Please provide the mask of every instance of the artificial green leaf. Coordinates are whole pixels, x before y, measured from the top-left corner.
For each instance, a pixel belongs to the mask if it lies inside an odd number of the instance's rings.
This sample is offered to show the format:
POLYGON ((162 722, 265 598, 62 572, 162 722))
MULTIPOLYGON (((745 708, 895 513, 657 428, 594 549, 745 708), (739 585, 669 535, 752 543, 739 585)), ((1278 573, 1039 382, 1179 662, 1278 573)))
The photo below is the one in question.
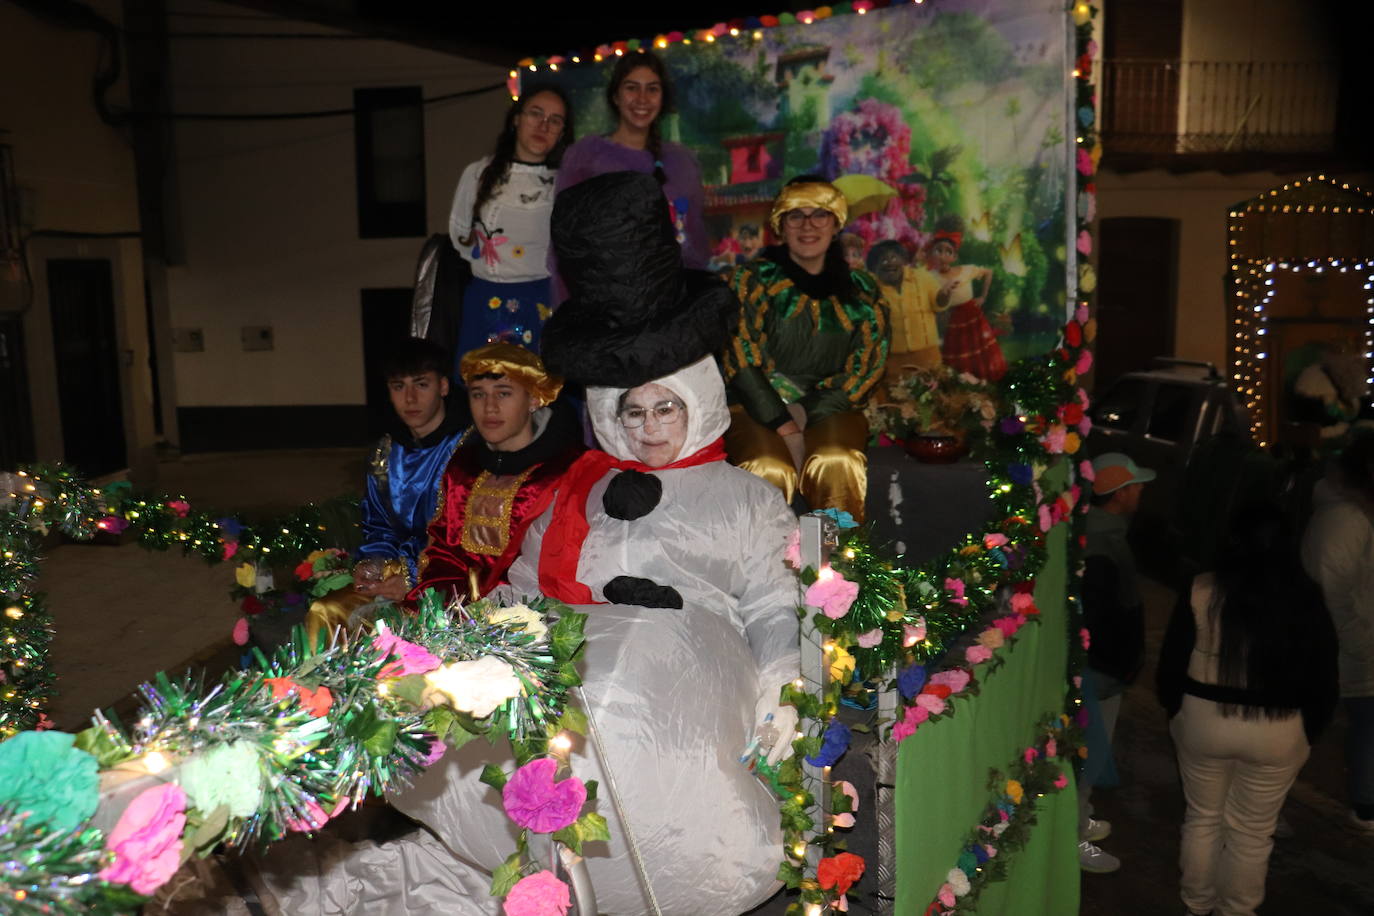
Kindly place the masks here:
POLYGON ((588 802, 596 800, 597 792, 599 784, 597 780, 588 780, 584 783, 586 790, 586 799, 588 802))
POLYGON ((520 852, 515 852, 493 871, 493 875, 490 893, 492 897, 505 897, 520 878, 521 866, 521 859, 520 852))
POLYGON ((96 758, 99 767, 106 768, 129 758, 133 755, 116 741, 99 725, 94 725, 76 734, 74 746, 90 754, 96 758))
POLYGON ((558 729, 570 731, 583 735, 587 735, 587 719, 585 714, 579 706, 569 705, 565 709, 558 723, 558 729))
POLYGON ((227 805, 221 804, 201 819, 196 811, 187 812, 187 828, 184 835, 182 858, 183 863, 193 854, 202 859, 210 853, 223 836, 229 826, 229 809, 227 805))
POLYGON ((379 758, 389 756, 393 751, 399 731, 399 722, 387 719, 379 721, 371 734, 363 740, 363 746, 369 755, 379 758))
POLYGON ((568 612, 560 615, 558 621, 549 629, 548 638, 551 652, 557 661, 564 662, 572 659, 585 640, 584 628, 587 615, 575 612, 568 612))
POLYGON ((798 887, 803 877, 802 870, 797 866, 784 860, 779 866, 776 878, 784 883, 787 888, 794 889, 798 887))
POLYGON ((818 576, 817 572, 812 566, 807 566, 800 572, 800 578, 804 586, 809 586, 817 580, 818 576))
POLYGON ((582 685, 582 680, 574 665, 570 662, 566 662, 560 665, 553 676, 553 680, 558 684, 565 687, 574 687, 582 685))
POLYGON ((501 791, 506 783, 508 778, 504 771, 492 764, 485 764, 479 777, 481 782, 501 791))
POLYGON ((607 822, 603 816, 594 812, 587 812, 580 817, 575 824, 579 831, 584 842, 603 841, 609 841, 610 835, 607 822))
POLYGON ((553 834, 552 839, 564 845, 577 855, 582 855, 582 838, 581 833, 577 825, 573 824, 559 830, 553 834))
POLYGON ((423 676, 418 674, 413 674, 391 680, 388 684, 388 690, 389 694, 399 698, 414 706, 419 707, 423 705, 422 698, 427 685, 423 676))

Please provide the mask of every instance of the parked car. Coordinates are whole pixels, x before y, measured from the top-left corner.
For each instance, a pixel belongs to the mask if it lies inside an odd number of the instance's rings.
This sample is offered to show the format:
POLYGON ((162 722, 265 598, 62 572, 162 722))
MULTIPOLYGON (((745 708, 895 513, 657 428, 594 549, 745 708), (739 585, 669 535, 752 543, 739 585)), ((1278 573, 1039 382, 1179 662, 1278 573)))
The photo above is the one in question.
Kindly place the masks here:
POLYGON ((1258 452, 1250 442, 1247 416, 1229 386, 1211 363, 1159 358, 1152 369, 1127 373, 1100 390, 1089 409, 1094 425, 1087 444, 1088 457, 1118 450, 1131 456, 1141 466, 1155 470, 1158 478, 1143 489, 1136 527, 1139 549, 1154 572, 1172 579, 1184 554, 1206 554, 1209 543, 1200 551, 1196 548, 1210 536, 1196 528, 1196 516, 1180 507, 1187 480, 1203 480, 1213 469, 1188 465, 1200 455, 1207 461, 1224 458, 1229 467, 1239 453, 1258 452), (1231 443, 1226 449, 1217 448, 1218 441, 1231 443))

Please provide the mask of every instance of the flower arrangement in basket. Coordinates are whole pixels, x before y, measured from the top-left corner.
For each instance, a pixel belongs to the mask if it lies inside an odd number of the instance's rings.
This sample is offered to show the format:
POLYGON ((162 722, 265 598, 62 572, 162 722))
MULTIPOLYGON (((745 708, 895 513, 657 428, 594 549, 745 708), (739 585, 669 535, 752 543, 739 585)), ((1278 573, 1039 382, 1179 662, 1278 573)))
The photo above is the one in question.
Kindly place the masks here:
POLYGON ((246 618, 268 613, 304 612, 312 600, 353 582, 349 553, 339 548, 315 549, 295 566, 290 582, 282 587, 272 587, 260 592, 257 589, 258 568, 252 563, 243 563, 235 569, 235 585, 230 591, 231 597, 239 602, 246 618))
POLYGON ((910 367, 901 378, 887 385, 885 392, 874 397, 864 411, 871 429, 912 449, 913 444, 923 438, 951 439, 959 455, 966 451, 971 439, 977 442, 985 438, 1002 412, 993 385, 966 372, 959 372, 945 364, 927 368, 910 367))

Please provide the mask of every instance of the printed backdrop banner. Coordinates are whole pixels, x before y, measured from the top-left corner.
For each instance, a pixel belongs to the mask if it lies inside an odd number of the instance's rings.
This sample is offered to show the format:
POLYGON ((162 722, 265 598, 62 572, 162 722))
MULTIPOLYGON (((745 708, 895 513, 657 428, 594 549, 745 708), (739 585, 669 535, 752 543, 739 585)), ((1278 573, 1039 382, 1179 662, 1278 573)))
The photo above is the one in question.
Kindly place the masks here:
MULTIPOLYGON (((706 221, 713 241, 713 267, 725 268, 752 258, 771 239, 765 222, 771 201, 789 177, 817 173, 842 182, 860 214, 841 237, 852 264, 865 266, 889 286, 888 299, 899 300, 906 266, 923 269, 935 232, 959 233, 958 263, 984 269, 967 273, 995 330, 1008 361, 1052 348, 1066 314, 1066 280, 1073 266, 1065 222, 1072 138, 1066 134, 1071 62, 1063 0, 932 0, 719 38, 713 42, 675 43, 658 52, 669 66, 677 98, 676 113, 663 121, 664 138, 688 145, 700 162, 706 187, 706 221)), ((609 133, 615 125, 603 93, 615 57, 599 65, 573 65, 525 78, 558 82, 572 96, 577 136, 609 133)))

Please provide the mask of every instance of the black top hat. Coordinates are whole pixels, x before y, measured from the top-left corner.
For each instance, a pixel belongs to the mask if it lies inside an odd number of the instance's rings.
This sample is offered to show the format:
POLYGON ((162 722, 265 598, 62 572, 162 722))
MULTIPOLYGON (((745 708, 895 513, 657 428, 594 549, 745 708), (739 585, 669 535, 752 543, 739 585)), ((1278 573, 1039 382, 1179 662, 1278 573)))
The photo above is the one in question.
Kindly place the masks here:
POLYGON ((602 174, 561 191, 554 205, 551 233, 559 270, 570 296, 545 324, 540 353, 548 371, 580 384, 604 387, 634 387, 669 374, 704 357, 721 351, 734 330, 740 305, 733 292, 715 274, 684 268, 668 204, 653 175, 627 171, 602 174))

